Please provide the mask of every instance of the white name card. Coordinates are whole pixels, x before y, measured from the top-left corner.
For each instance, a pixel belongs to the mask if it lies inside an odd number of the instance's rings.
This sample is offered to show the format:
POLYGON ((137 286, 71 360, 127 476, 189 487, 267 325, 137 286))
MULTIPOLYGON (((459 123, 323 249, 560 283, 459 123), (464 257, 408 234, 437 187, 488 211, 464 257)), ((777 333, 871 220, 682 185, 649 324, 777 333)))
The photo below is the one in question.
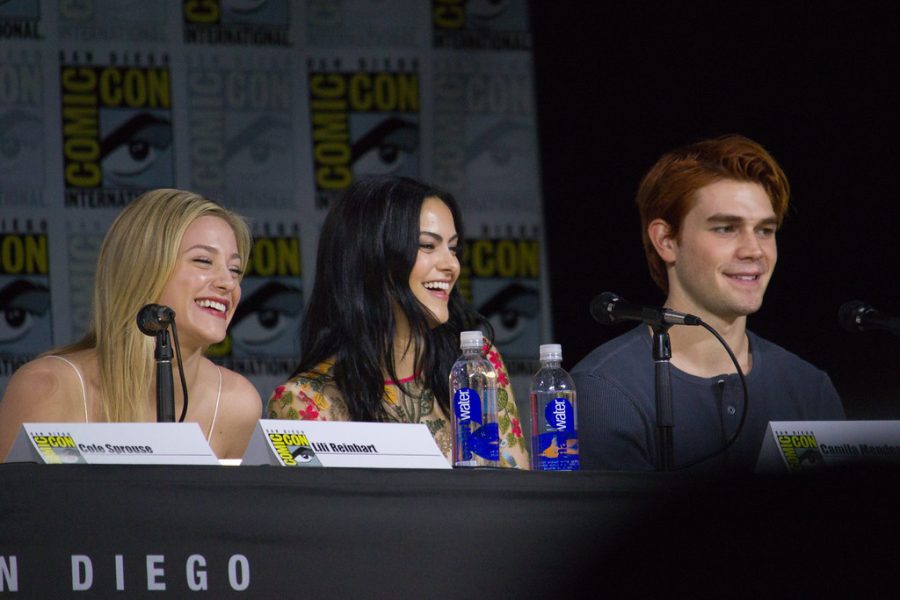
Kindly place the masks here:
POLYGON ((900 421, 872 420, 868 421, 794 421, 770 422, 767 428, 756 467, 756 472, 793 472, 825 466, 839 466, 854 462, 873 461, 900 461, 900 421))
POLYGON ((242 461, 242 465, 267 465, 309 467, 413 468, 426 469, 450 469, 449 464, 424 424, 271 420, 263 419, 258 422, 242 461))
POLYGON ((203 435, 197 423, 24 423, 5 461, 10 462, 35 462, 49 464, 164 464, 219 465, 218 460, 203 435))

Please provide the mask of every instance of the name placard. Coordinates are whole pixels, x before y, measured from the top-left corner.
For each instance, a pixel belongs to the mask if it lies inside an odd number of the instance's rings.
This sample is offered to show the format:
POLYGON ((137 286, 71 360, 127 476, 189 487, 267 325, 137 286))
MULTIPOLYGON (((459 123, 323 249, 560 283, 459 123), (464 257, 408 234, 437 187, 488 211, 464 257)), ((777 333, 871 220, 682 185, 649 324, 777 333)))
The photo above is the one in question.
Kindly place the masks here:
POLYGON ((197 423, 24 423, 5 462, 35 462, 49 464, 162 464, 219 465, 218 460, 203 435, 197 423))
POLYGON ((450 469, 449 464, 424 424, 271 420, 263 419, 258 422, 242 461, 242 465, 267 465, 309 467, 413 468, 428 469, 450 469))
POLYGON ((769 422, 756 466, 756 472, 793 472, 826 466, 840 466, 853 462, 900 461, 900 421, 886 420, 864 421, 793 421, 769 422))

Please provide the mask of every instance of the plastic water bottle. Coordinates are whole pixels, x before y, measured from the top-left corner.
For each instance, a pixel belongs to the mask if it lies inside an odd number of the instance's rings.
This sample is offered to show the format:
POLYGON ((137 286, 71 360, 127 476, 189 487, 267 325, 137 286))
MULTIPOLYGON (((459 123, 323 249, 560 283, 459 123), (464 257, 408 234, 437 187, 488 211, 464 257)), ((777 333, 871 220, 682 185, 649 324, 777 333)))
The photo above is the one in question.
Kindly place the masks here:
POLYGON ((530 393, 531 411, 532 447, 531 459, 533 470, 578 470, 580 464, 579 457, 576 412, 576 392, 574 383, 570 375, 561 367, 562 353, 560 344, 546 344, 540 346, 540 355, 541 367, 533 379, 530 393))
POLYGON ((449 378, 449 385, 452 396, 453 444, 453 467, 499 467, 499 431, 497 419, 497 375, 492 365, 481 353, 483 337, 481 331, 464 331, 459 334, 462 354, 453 366, 449 378))

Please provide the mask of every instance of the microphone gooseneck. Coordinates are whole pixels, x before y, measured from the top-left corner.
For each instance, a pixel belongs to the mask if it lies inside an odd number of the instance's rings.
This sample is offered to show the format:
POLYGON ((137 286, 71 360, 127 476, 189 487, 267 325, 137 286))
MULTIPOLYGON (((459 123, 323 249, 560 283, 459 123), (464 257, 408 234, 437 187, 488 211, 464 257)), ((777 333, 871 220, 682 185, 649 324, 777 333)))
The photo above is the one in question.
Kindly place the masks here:
POLYGON ((844 329, 850 332, 856 332, 874 330, 884 330, 900 336, 900 318, 885 315, 866 303, 858 300, 853 300, 845 303, 839 308, 838 315, 839 322, 844 329))
POLYGON ((171 363, 173 346, 179 367, 179 373, 183 396, 182 412, 177 422, 184 422, 188 406, 188 392, 178 338, 177 327, 175 321, 175 312, 168 306, 153 303, 143 306, 137 314, 136 321, 141 332, 148 336, 156 337, 156 348, 154 354, 157 366, 157 422, 169 422, 174 421, 174 398, 171 363), (168 331, 171 326, 174 343, 170 345, 168 331))
POLYGON ((595 297, 592 301, 590 307, 590 313, 594 319, 602 324, 610 324, 625 321, 637 321, 659 326, 680 325, 696 326, 701 324, 701 319, 694 315, 683 313, 664 307, 652 307, 634 304, 629 302, 613 292, 604 292, 595 297))
POLYGON ((656 377, 657 445, 657 470, 681 470, 711 459, 726 452, 736 441, 742 432, 746 421, 750 401, 747 381, 737 357, 719 333, 699 317, 665 308, 648 307, 629 303, 613 292, 604 292, 594 298, 590 306, 590 312, 593 318, 604 325, 629 320, 642 322, 652 327, 654 335, 652 346, 656 377), (695 325, 703 327, 722 345, 732 362, 740 381, 744 399, 740 420, 732 434, 716 449, 690 461, 678 464, 674 463, 672 399, 668 370, 672 350, 668 346, 667 330, 672 325, 695 325))

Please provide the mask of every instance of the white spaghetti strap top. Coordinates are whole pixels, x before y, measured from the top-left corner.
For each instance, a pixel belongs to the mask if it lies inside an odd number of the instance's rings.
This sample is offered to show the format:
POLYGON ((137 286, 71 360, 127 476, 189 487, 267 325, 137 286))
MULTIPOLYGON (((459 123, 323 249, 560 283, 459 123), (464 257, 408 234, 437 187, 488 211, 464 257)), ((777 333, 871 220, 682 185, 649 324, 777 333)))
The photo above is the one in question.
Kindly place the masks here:
MULTIPOLYGON (((75 371, 80 383, 82 393, 83 407, 85 423, 89 423, 88 416, 88 412, 86 394, 86 388, 82 374, 75 364, 61 356, 55 355, 48 355, 48 358, 55 358, 60 360, 69 365, 75 371)), ((215 423, 217 418, 220 402, 223 378, 221 368, 217 366, 218 378, 218 384, 216 400, 213 417, 211 424, 206 437, 208 443, 211 438, 211 435, 214 430, 215 423)))
POLYGON ((56 358, 68 364, 75 372, 78 377, 81 387, 82 394, 84 415, 85 423, 88 423, 88 412, 86 394, 86 388, 82 374, 76 365, 67 359, 57 355, 48 355, 49 358, 56 358))
POLYGON ((213 418, 207 435, 207 442, 209 443, 210 438, 213 431, 219 408, 220 397, 221 393, 223 376, 222 375, 221 367, 217 367, 219 377, 217 394, 216 401, 213 418))

